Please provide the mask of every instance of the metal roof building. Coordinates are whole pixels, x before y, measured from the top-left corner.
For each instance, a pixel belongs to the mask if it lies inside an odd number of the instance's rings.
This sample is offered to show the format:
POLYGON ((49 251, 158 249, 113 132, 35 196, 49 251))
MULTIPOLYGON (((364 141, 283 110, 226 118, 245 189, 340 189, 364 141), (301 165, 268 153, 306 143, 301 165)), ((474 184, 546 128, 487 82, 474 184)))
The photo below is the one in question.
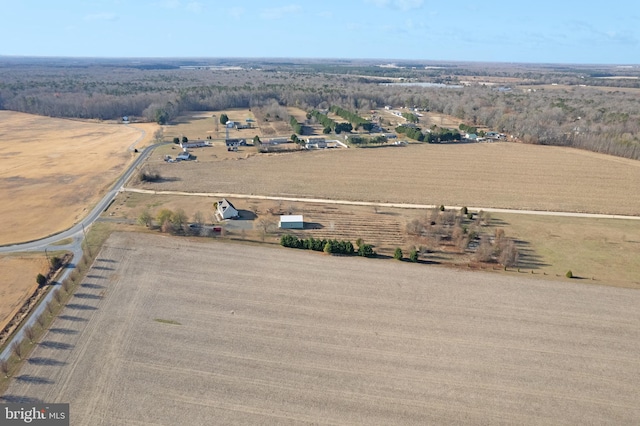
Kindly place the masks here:
POLYGON ((286 229, 304 229, 304 224, 303 215, 281 215, 279 223, 279 228, 286 229))

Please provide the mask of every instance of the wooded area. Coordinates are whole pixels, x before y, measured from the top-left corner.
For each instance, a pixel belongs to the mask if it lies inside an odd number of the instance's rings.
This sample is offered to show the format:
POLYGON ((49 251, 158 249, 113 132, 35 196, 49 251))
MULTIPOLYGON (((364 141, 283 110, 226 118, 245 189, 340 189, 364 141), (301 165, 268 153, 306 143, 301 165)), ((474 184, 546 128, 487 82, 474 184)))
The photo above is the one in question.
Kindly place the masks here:
POLYGON ((119 60, 2 58, 0 62, 0 108, 54 117, 113 119, 124 116, 136 116, 152 121, 169 122, 183 111, 240 108, 263 108, 275 105, 300 107, 308 111, 332 109, 355 120, 372 109, 386 105, 415 107, 455 116, 468 125, 486 126, 493 130, 510 134, 527 143, 569 146, 640 160, 640 84, 638 68, 549 66, 494 64, 449 64, 426 68, 420 64, 404 64, 405 68, 384 69, 370 63, 309 61, 297 63, 253 62, 238 59, 236 65, 247 67, 239 70, 203 69, 183 69, 179 66, 194 64, 171 59, 164 62, 119 60), (427 87, 386 84, 399 81, 453 84, 468 83, 462 88, 427 87))

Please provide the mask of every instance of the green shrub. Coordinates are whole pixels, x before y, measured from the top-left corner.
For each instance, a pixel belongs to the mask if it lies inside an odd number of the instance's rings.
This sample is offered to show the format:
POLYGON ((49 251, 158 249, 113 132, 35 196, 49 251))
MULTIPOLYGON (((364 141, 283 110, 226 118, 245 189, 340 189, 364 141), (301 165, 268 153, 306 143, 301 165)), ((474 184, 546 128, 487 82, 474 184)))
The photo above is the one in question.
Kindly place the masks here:
POLYGON ((445 206, 443 205, 441 205, 439 209, 441 211, 445 211, 445 206))
POLYGON ((570 270, 564 275, 568 278, 573 278, 573 274, 571 270, 570 270))
POLYGON ((410 251, 409 258, 411 262, 418 262, 418 251, 415 249, 414 249, 410 251))
POLYGON ((395 250, 394 255, 394 259, 398 260, 402 260, 403 258, 403 253, 401 249, 402 248, 397 247, 395 250))
POLYGON ((41 287, 45 285, 47 281, 47 279, 43 274, 39 273, 36 278, 36 281, 39 287, 41 287))
POLYGON ((468 209, 466 206, 462 208, 461 211, 463 215, 467 215, 468 213, 468 209))

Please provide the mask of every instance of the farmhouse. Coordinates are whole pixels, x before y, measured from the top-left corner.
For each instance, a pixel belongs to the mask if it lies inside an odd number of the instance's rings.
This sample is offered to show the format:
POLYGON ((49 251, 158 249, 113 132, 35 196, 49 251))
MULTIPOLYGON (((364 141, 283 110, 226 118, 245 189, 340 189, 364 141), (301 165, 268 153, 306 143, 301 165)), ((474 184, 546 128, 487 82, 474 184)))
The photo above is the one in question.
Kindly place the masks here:
POLYGON ((217 202, 216 215, 220 220, 231 219, 239 217, 239 213, 237 209, 225 198, 217 202))
POLYGON ((186 161, 191 159, 191 155, 190 153, 185 151, 185 152, 182 153, 176 156, 176 159, 179 160, 186 161))
POLYGON ((279 228, 284 229, 304 229, 304 224, 303 215, 281 215, 279 222, 279 228))

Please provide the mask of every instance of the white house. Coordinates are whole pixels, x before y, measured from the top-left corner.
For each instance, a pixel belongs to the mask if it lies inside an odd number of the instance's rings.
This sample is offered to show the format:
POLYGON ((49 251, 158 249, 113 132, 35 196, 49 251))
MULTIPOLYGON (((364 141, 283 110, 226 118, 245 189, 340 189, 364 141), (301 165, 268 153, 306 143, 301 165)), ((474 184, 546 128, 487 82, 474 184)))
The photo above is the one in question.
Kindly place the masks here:
POLYGON ((286 229, 304 229, 304 224, 303 215, 281 215, 279 223, 279 228, 286 229))
POLYGON ((177 160, 181 160, 185 161, 190 160, 191 156, 190 153, 185 151, 186 152, 181 153, 178 155, 176 157, 177 160))
POLYGON ((217 202, 217 206, 216 213, 220 220, 236 218, 239 217, 239 212, 227 199, 223 198, 223 199, 217 202))

